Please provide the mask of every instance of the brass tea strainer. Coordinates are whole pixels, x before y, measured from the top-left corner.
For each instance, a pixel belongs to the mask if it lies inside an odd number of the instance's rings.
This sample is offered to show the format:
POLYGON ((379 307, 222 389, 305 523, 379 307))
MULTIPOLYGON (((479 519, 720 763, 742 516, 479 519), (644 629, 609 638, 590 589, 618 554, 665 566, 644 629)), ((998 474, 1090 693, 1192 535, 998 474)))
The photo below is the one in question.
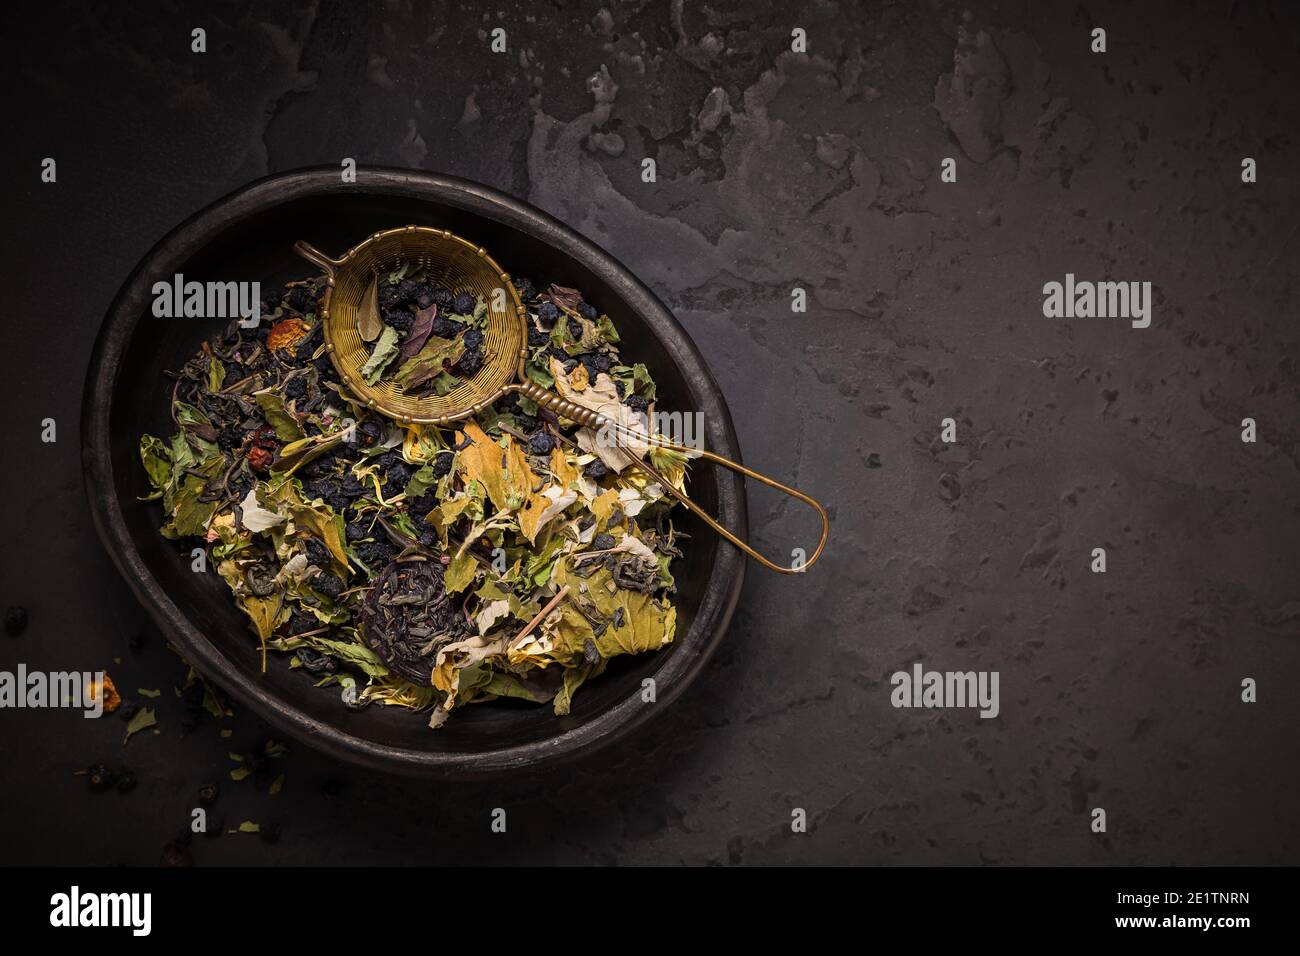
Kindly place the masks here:
POLYGON ((420 423, 443 425, 470 417, 510 392, 519 393, 559 416, 612 436, 625 435, 644 443, 701 457, 776 489, 812 507, 821 519, 821 533, 815 549, 800 565, 789 567, 775 564, 751 548, 665 479, 652 464, 616 441, 633 465, 657 480, 661 486, 727 540, 767 568, 782 573, 801 573, 819 560, 830 532, 827 511, 812 497, 746 467, 701 449, 680 445, 621 424, 604 415, 556 395, 526 377, 528 313, 508 275, 484 250, 447 230, 411 225, 375 233, 336 260, 300 240, 294 250, 327 273, 327 285, 321 308, 326 349, 345 386, 361 403, 403 424, 420 423), (387 380, 369 386, 358 372, 370 355, 358 329, 358 315, 374 281, 401 263, 422 267, 427 282, 481 297, 488 305, 483 364, 475 374, 464 379, 446 395, 413 395, 387 380))

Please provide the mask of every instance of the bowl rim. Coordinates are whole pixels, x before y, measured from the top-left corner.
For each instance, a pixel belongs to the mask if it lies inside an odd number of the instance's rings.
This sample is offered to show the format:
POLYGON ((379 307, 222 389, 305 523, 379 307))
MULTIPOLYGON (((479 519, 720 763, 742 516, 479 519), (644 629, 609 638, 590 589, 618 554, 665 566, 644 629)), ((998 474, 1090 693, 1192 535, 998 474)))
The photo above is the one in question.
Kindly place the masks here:
MULTIPOLYGON (((341 760, 382 771, 447 780, 479 780, 567 762, 622 739, 674 702, 696 677, 725 635, 744 583, 745 563, 741 552, 721 539, 693 624, 656 671, 656 701, 648 706, 632 695, 588 721, 546 739, 475 753, 439 753, 377 743, 312 717, 241 675, 224 652, 185 616, 154 577, 133 542, 118 500, 111 453, 112 402, 121 361, 144 309, 154 275, 167 274, 224 229, 281 204, 322 195, 352 193, 381 195, 452 206, 524 233, 583 264, 639 314, 684 375, 703 420, 710 449, 738 463, 742 458, 727 404, 701 353, 672 313, 624 265, 571 228, 531 204, 467 179, 422 171, 385 167, 358 167, 355 183, 343 183, 337 167, 318 166, 270 175, 243 186, 198 211, 171 230, 142 257, 113 298, 96 339, 87 371, 81 414, 82 474, 94 525, 108 556, 157 626, 195 668, 278 731, 341 760)), ((717 519, 747 538, 747 512, 742 478, 729 470, 716 469, 717 519)))

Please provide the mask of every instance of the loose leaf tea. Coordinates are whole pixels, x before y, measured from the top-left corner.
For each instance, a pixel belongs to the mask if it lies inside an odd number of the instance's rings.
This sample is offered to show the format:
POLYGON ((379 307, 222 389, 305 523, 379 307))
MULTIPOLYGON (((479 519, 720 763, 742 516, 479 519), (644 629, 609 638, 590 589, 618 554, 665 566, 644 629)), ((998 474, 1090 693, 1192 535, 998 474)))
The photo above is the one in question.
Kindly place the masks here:
MULTIPOLYGON (((672 562, 682 555, 665 482, 685 490, 687 458, 626 438, 620 448, 513 393, 454 426, 400 425, 371 411, 343 386, 325 350, 318 305, 325 277, 294 282, 262 303, 267 321, 250 330, 234 322, 173 375, 171 439, 143 435, 139 446, 144 475, 165 516, 160 532, 169 539, 198 539, 255 633, 264 669, 272 651, 350 709, 378 704, 430 711, 435 728, 457 707, 506 697, 552 705, 556 714, 568 714, 575 693, 616 655, 652 652, 673 641, 676 624, 672 562), (649 455, 659 479, 628 466, 639 455, 649 455)), ((486 305, 472 295, 425 282, 419 269, 403 264, 377 278, 358 317, 359 333, 372 346, 361 373, 370 384, 384 378, 407 390, 445 393, 484 363, 486 305)), ((551 284, 543 293, 524 279, 516 283, 527 310, 527 375, 565 397, 631 428, 647 430, 657 397, 646 367, 621 360, 615 326, 572 289, 551 284)))

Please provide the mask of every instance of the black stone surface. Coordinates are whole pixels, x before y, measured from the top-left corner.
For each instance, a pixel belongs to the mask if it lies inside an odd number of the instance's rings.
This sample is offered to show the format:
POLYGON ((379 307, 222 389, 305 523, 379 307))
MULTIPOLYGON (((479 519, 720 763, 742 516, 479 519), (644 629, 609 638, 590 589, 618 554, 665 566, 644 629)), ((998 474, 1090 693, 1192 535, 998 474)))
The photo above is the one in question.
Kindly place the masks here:
MULTIPOLYGON (((0 711, 0 862, 152 864, 188 822, 200 783, 220 780, 219 816, 281 825, 275 845, 241 833, 193 841, 195 863, 1297 863, 1296 796, 1300 650, 1297 371, 1297 10, 1282 3, 895 3, 362 4, 43 4, 11 17, 5 70, 4 227, 3 602, 30 608, 28 631, 0 642, 0 668, 107 669, 128 698, 157 687, 159 731, 123 742, 124 724, 63 711, 0 711), (791 480, 834 507, 834 535, 825 561, 804 579, 752 572, 726 648, 680 702, 641 736, 571 770, 496 785, 436 786, 355 771, 296 746, 260 779, 231 782, 229 753, 261 749, 267 733, 246 713, 181 734, 183 664, 148 627, 91 530, 80 481, 77 424, 86 357, 109 299, 145 250, 194 210, 264 173, 346 158, 461 174, 532 200, 611 250, 673 307, 714 364, 751 466, 791 480), (1157 291, 1153 324, 1043 318, 1041 286, 1065 276, 1150 280, 1157 291), (998 670, 1002 714, 892 709, 889 676, 919 659, 929 668, 998 670), (76 770, 94 762, 129 766, 139 779, 132 793, 91 794, 76 770), (1108 573, 1089 573, 1092 548, 1108 549, 1108 573), (1089 832, 1091 808, 1107 809, 1108 833, 1089 832), (1242 157, 1258 159, 1259 182, 1241 183, 1242 157), (789 52, 793 27, 808 31, 808 54, 789 52), (808 313, 790 313, 794 286, 808 289, 808 313), (488 32, 506 29, 508 53, 490 53, 488 32), (937 440, 944 417, 958 421, 957 444, 937 440), (208 53, 190 53, 192 28, 207 29, 208 53), (1240 702, 1244 677, 1259 681, 1259 703, 1240 702), (57 159, 57 184, 39 182, 43 157, 57 159), (1092 28, 1107 29, 1108 52, 1089 52, 1092 28), (939 181, 942 158, 957 159, 958 182, 939 181), (791 833, 792 809, 807 810, 809 833, 791 833), (1246 416, 1258 420, 1259 442, 1239 440, 1246 416), (43 418, 57 420, 57 443, 39 441, 43 418), (496 807, 507 810, 507 834, 489 830, 496 807), (642 158, 656 159, 657 182, 641 181, 642 158)), ((784 554, 810 532, 795 507, 751 488, 751 528, 764 550, 784 554)))

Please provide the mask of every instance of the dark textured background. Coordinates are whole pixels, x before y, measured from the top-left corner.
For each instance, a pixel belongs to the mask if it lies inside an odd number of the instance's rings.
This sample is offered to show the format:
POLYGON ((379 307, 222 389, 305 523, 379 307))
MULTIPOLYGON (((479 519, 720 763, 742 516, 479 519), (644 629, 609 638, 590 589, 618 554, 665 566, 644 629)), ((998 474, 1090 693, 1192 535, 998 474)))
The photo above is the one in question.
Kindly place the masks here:
MULTIPOLYGON (((224 821, 279 821, 279 844, 244 835, 195 841, 195 862, 843 863, 1296 863, 1300 643, 1297 469, 1297 12, 1289 3, 633 3, 361 4, 327 0, 311 5, 40 4, 10 21, 5 81, 3 544, 3 602, 31 607, 28 634, 0 642, 0 667, 108 669, 120 688, 161 687, 160 732, 122 743, 123 724, 61 712, 0 712, 0 860, 152 864, 185 821, 199 783, 221 778, 224 821), (493 785, 441 786, 349 770, 297 745, 282 762, 287 784, 278 796, 228 779, 228 751, 260 747, 267 732, 247 713, 182 737, 175 687, 184 668, 148 626, 91 530, 81 485, 77 425, 84 368, 103 312, 128 271, 156 240, 194 210, 262 174, 344 158, 463 174, 530 200, 602 243, 673 307, 714 365, 750 465, 790 479, 834 506, 831 551, 807 579, 751 572, 726 648, 676 706, 631 742, 556 774, 493 785), (1044 319, 1040 286, 1065 274, 1152 281, 1158 291, 1153 325, 1044 319), (1001 671, 1002 715, 891 709, 888 675, 920 658, 933 668, 1001 671), (74 770, 97 759, 134 768, 136 792, 91 796, 74 770), (963 30, 989 39, 953 70, 963 30), (505 26, 511 52, 489 54, 485 31, 505 26), (788 53, 792 26, 808 30, 810 54, 788 53), (1109 834, 1089 833, 1090 807, 1108 809, 1109 834), (944 416, 960 422, 958 445, 936 441, 944 416), (790 808, 808 809, 810 833, 789 833, 790 808), (58 185, 38 182, 41 157, 58 159, 58 185), (189 53, 191 27, 207 27, 209 53, 189 53), (1108 29, 1109 53, 1089 53, 1091 27, 1108 29), (1238 701, 1243 676, 1259 680, 1259 704, 1238 701), (809 289, 809 313, 791 316, 789 292, 809 289), (1259 160, 1259 183, 1240 183, 1241 157, 1259 160), (489 813, 507 808, 509 834, 489 834, 489 813), (939 183, 942 157, 958 159, 958 183, 939 183), (1243 445, 1238 422, 1257 418, 1260 442, 1243 445), (57 445, 37 439, 44 416, 58 419, 57 445), (1087 570, 1095 546, 1110 553, 1105 576, 1087 570), (641 157, 657 158, 659 182, 640 182, 641 157)), ((807 535, 797 510, 751 490, 751 529, 765 550, 783 552, 807 535)))

